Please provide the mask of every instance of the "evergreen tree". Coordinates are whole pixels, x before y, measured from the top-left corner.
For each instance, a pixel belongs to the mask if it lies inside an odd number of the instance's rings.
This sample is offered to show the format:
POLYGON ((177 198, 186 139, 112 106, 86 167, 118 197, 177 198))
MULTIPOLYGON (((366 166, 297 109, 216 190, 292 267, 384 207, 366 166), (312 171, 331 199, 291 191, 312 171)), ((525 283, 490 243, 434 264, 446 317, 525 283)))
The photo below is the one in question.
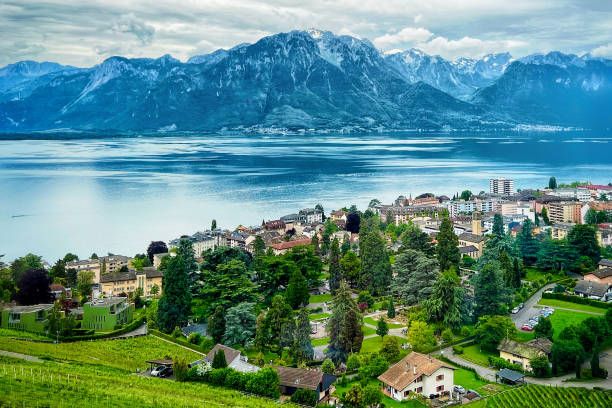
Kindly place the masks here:
POLYGON ((310 335, 311 328, 308 311, 306 308, 300 310, 297 320, 296 331, 294 337, 294 349, 295 357, 298 362, 304 362, 311 361, 314 356, 314 350, 311 342, 310 335))
POLYGON ((388 326, 384 319, 381 316, 378 321, 377 324, 376 334, 380 336, 382 338, 388 334, 389 330, 388 326))
POLYGON ((217 229, 217 223, 216 219, 213 219, 211 223, 211 230, 213 231, 217 229))
POLYGON ((215 354, 211 365, 213 369, 217 369, 226 368, 228 364, 226 360, 225 353, 222 349, 219 349, 215 354))
POLYGON ((349 354, 359 352, 363 341, 362 324, 362 318, 356 303, 351 294, 347 284, 343 281, 337 291, 332 301, 332 314, 328 321, 327 329, 330 339, 328 350, 328 354, 334 361, 345 361, 349 354))
POLYGON ((184 261, 182 253, 174 257, 170 257, 164 274, 162 295, 159 301, 158 308, 158 325, 163 332, 170 333, 176 326, 180 327, 186 325, 190 313, 191 303, 191 297, 189 271, 189 266, 184 261))
POLYGON ((493 220, 493 224, 492 231, 493 237, 501 238, 505 235, 504 228, 503 218, 501 214, 497 213, 494 216, 493 220))
POLYGON ((513 288, 517 289, 521 287, 521 281, 523 274, 519 259, 518 261, 518 258, 514 258, 513 265, 513 271, 511 285, 513 288))
POLYGON ((275 350, 279 350, 281 346, 281 337, 283 325, 289 320, 293 318, 291 306, 287 304, 284 297, 280 295, 277 295, 273 297, 271 305, 265 316, 265 320, 262 325, 266 330, 269 337, 267 339, 263 340, 267 346, 272 348, 275 350))
POLYGON ((461 326, 462 318, 461 313, 465 295, 465 290, 461 287, 460 280, 454 270, 450 270, 441 274, 435 282, 433 286, 432 292, 428 299, 424 302, 423 307, 427 314, 430 321, 437 322, 443 322, 445 326, 453 329, 457 329, 461 326))
POLYGON ((535 216, 535 226, 538 227, 540 226, 540 222, 539 215, 536 211, 535 216))
POLYGON ((388 290, 392 276, 390 263, 386 248, 386 244, 384 239, 379 231, 374 231, 366 234, 365 238, 361 242, 360 247, 361 261, 362 263, 359 284, 360 289, 368 289, 373 295, 382 295, 388 290))
POLYGON ((342 279, 341 272, 339 243, 337 239, 334 239, 331 244, 329 256, 329 285, 331 293, 334 294, 339 286, 342 279))
POLYGON ((516 241, 522 257, 524 265, 534 265, 537 260, 537 253, 539 249, 539 244, 538 240, 534 237, 533 232, 533 225, 530 219, 526 219, 522 225, 522 229, 518 236, 516 241))
POLYGON ((361 262, 358 256, 352 251, 348 251, 344 255, 340 261, 341 271, 341 275, 347 282, 351 287, 357 287, 361 269, 361 262))
POLYGON ((289 305, 294 309, 296 309, 308 303, 309 299, 308 284, 305 277, 303 275, 299 270, 295 270, 290 277, 285 296, 289 305))
POLYGON ((244 302, 227 309, 226 317, 226 328, 223 340, 224 344, 233 345, 246 345, 254 338, 255 330, 256 318, 253 311, 254 305, 253 303, 244 302))
POLYGON ((429 257, 435 256, 435 248, 429 235, 421 230, 417 225, 409 224, 405 232, 400 237, 402 244, 399 251, 403 251, 407 249, 411 249, 421 251, 429 257))
POLYGON ((557 189, 557 182, 555 177, 550 177, 548 185, 549 190, 550 189, 557 189))
POLYGON ((505 313, 504 306, 507 299, 507 293, 503 282, 502 273, 498 262, 492 261, 484 266, 477 276, 476 279, 474 292, 476 305, 474 310, 476 317, 488 315, 500 315, 505 313))
POLYGON ((394 318, 396 315, 395 307, 394 305, 393 296, 390 296, 388 301, 387 316, 389 318, 394 318))
POLYGON ((552 341, 553 337, 553 327, 550 319, 542 316, 539 317, 538 322, 534 328, 535 338, 547 338, 552 341))
POLYGON ((181 239, 177 248, 177 257, 181 257, 183 266, 185 269, 189 278, 189 288, 193 294, 198 291, 199 285, 198 281, 199 279, 199 275, 196 261, 192 243, 189 239, 181 239))
POLYGON ((225 319, 225 308, 219 305, 215 309, 214 313, 208 318, 208 322, 207 331, 211 338, 212 337, 215 343, 220 343, 225 333, 225 328, 226 324, 225 319))
POLYGON ((258 235, 255 239, 253 243, 253 255, 255 259, 256 260, 265 255, 265 251, 266 247, 265 243, 262 237, 258 235))
POLYGON ((311 240, 311 245, 313 246, 315 254, 318 256, 322 255, 321 254, 321 251, 317 234, 314 234, 311 240))
POLYGON ((596 228, 590 225, 579 224, 572 227, 567 236, 568 244, 577 251, 578 256, 585 256, 591 259, 596 264, 600 258, 600 248, 596 234, 596 228))
POLYGON ((397 257, 393 267, 395 274, 392 283, 391 288, 394 294, 404 301, 408 305, 416 304, 428 298, 431 293, 432 286, 439 273, 436 261, 427 257, 421 252, 409 249, 401 253, 397 257))
POLYGON ((449 216, 444 216, 440 226, 440 230, 436 237, 438 242, 436 250, 437 250, 438 261, 440 270, 444 271, 454 267, 457 271, 460 267, 461 255, 460 257, 458 238, 454 232, 452 223, 448 217, 449 216))
POLYGON ((545 225, 550 225, 550 221, 548 215, 548 211, 546 207, 544 207, 541 212, 542 220, 543 220, 545 225))

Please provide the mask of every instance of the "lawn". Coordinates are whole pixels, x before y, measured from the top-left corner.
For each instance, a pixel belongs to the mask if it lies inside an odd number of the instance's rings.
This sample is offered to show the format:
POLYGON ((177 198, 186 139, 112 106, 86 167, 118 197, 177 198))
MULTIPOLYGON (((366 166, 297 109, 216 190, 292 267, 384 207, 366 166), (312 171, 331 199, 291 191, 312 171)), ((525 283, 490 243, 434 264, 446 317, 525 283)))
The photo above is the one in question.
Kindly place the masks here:
POLYGON ((67 407, 72 406, 103 407, 166 407, 170 408, 181 407, 246 407, 267 408, 278 407, 278 403, 272 400, 244 395, 239 392, 198 383, 180 383, 169 380, 139 376, 107 365, 92 365, 76 363, 61 363, 50 361, 36 363, 0 357, 0 392, 2 396, 0 405, 10 407, 67 407))
POLYGON ((133 372, 138 368, 143 369, 147 367, 146 360, 162 358, 167 356, 171 358, 176 357, 184 358, 189 362, 199 359, 201 355, 152 336, 147 336, 129 339, 88 341, 54 344, 10 339, 6 337, 0 337, 0 349, 40 357, 44 359, 102 365, 133 372))
POLYGON ((376 329, 369 327, 364 325, 363 327, 362 325, 362 331, 364 335, 364 336, 373 335, 371 334, 376 334, 376 329))
POLYGON ((332 315, 328 314, 330 313, 314 313, 309 315, 309 318, 311 321, 316 320, 325 319, 332 315))
POLYGON ((10 338, 25 339, 40 340, 44 340, 51 341, 50 338, 43 335, 21 331, 0 328, 0 337, 10 338))
POLYGON ((589 305, 581 304, 570 302, 554 299, 544 299, 544 298, 540 300, 539 305, 550 306, 554 308, 561 308, 587 312, 596 313, 601 315, 605 314, 606 309, 601 308, 589 305))
MULTIPOLYGON (((380 336, 376 336, 376 337, 365 339, 362 344, 362 348, 361 348, 360 352, 365 353, 372 353, 377 352, 381 349, 382 345, 382 340, 380 336)), ((407 340, 395 336, 391 336, 397 338, 400 344, 404 343, 407 340)))
MULTIPOLYGON (((366 323, 377 327, 378 321, 372 317, 366 317, 363 319, 364 323, 366 323)), ((389 328, 390 329, 394 328, 398 328, 405 327, 405 325, 396 323, 390 323, 388 322, 387 324, 389 328)))
POLYGON ((486 400, 486 405, 480 405, 489 408, 503 408, 507 407, 520 408, 545 408, 568 407, 599 408, 612 406, 612 393, 609 391, 588 390, 583 388, 571 388, 553 387, 534 385, 529 385, 517 388, 492 396, 486 400))
POLYGON ((584 320, 590 317, 598 317, 596 316, 584 313, 561 310, 556 310, 550 317, 551 322, 553 326, 554 333, 553 334, 553 340, 557 339, 562 330, 566 327, 572 325, 578 325, 584 320))
POLYGON ((533 282, 538 280, 542 278, 546 278, 547 275, 551 275, 553 280, 558 280, 563 278, 567 276, 563 274, 554 274, 546 272, 543 272, 537 269, 532 267, 527 267, 529 268, 525 268, 525 280, 533 282))
POLYGON ((322 303, 330 301, 332 299, 332 295, 330 294, 320 294, 318 295, 310 295, 309 302, 309 303, 313 304, 314 303, 322 303))
POLYGON ((311 343, 313 347, 320 346, 328 344, 330 340, 329 337, 322 337, 324 338, 313 339, 312 338, 311 343))
POLYGON ((485 367, 489 366, 488 357, 491 356, 498 357, 498 355, 482 350, 480 350, 480 346, 477 344, 475 344, 464 348, 464 353, 460 355, 460 357, 471 362, 485 367))
MULTIPOLYGON (((400 408, 423 408, 428 407, 417 400, 412 400, 401 402, 396 401, 384 395, 382 401, 385 407, 400 408)), ((355 380, 350 382, 345 385, 336 384, 336 390, 335 395, 339 396, 343 395, 354 384, 359 382, 355 380)), ((368 385, 374 384, 378 386, 380 383, 375 379, 370 379, 368 385)))

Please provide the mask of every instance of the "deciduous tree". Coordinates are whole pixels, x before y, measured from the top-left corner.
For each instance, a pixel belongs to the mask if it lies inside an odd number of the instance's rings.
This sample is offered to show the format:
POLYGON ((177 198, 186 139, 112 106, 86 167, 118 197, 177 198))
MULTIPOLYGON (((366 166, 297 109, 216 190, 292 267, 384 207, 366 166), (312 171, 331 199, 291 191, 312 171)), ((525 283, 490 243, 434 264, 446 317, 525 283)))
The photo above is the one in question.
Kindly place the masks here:
POLYGON ((16 300, 22 305, 32 305, 42 303, 49 303, 51 299, 51 296, 49 288, 50 281, 47 272, 43 269, 31 269, 19 274, 20 278, 17 284, 18 290, 16 296, 16 300))
POLYGON ((415 304, 428 298, 431 293, 433 283, 436 279, 439 273, 436 261, 427 257, 421 252, 410 249, 408 249, 397 256, 394 266, 393 266, 395 274, 391 285, 392 291, 408 305, 415 304))
POLYGON ((149 260, 150 264, 153 264, 154 259, 153 259, 155 254, 168 253, 168 249, 166 244, 162 241, 152 241, 149 245, 147 249, 147 256, 149 260))

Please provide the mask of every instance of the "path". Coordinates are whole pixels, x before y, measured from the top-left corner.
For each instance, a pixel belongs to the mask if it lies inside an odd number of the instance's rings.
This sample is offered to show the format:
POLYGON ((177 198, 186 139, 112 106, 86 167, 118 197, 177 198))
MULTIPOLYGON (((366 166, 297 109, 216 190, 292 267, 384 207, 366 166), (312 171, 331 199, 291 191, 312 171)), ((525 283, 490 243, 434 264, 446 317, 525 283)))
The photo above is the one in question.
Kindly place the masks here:
POLYGON ((515 325, 519 330, 521 326, 528 322, 529 318, 539 314, 539 312, 535 310, 534 306, 539 302, 542 297, 542 293, 547 289, 554 287, 556 284, 552 283, 546 285, 537 291, 534 295, 524 302, 524 307, 517 313, 510 316, 515 325))
POLYGON ((148 334, 148 330, 147 325, 145 322, 144 324, 137 328, 129 332, 116 336, 109 338, 111 339, 115 339, 130 338, 135 337, 144 336, 148 334))
POLYGON ((161 337, 157 336, 153 334, 150 334, 151 336, 156 338, 179 347, 181 347, 192 352, 205 356, 206 356, 206 354, 202 352, 200 352, 185 346, 168 340, 161 337))
POLYGON ((13 352, 2 350, 0 350, 0 355, 13 358, 20 359, 32 362, 42 363, 44 361, 43 360, 37 357, 20 353, 13 352))

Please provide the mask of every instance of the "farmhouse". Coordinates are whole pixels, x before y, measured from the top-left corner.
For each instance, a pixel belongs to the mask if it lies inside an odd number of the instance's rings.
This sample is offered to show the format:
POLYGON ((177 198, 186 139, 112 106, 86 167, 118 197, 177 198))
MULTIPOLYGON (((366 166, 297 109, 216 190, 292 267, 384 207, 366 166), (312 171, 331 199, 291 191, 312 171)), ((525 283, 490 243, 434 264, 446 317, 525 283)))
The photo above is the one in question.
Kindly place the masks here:
POLYGON ((587 280, 579 280, 574 288, 574 293, 579 296, 586 297, 592 299, 605 301, 610 291, 610 287, 608 284, 587 280))
POLYGON ((447 394, 451 392, 454 385, 454 368, 444 362, 423 354, 412 352, 382 374, 378 378, 383 384, 383 393, 392 398, 398 401, 414 398, 418 394, 427 397, 431 395, 443 394, 447 394))
POLYGON ((209 363, 212 363, 216 354, 219 352, 223 352, 225 355, 225 359, 228 367, 240 372, 246 373, 249 372, 255 372, 260 370, 259 367, 248 363, 248 359, 246 356, 242 356, 240 351, 234 349, 230 347, 220 344, 216 344, 206 356, 203 360, 209 363))
POLYGON ((498 348, 501 358, 513 364, 516 364, 521 366, 524 371, 531 371, 530 360, 536 357, 549 355, 552 347, 552 342, 545 338, 538 338, 525 343, 521 343, 506 339, 502 340, 498 348))

